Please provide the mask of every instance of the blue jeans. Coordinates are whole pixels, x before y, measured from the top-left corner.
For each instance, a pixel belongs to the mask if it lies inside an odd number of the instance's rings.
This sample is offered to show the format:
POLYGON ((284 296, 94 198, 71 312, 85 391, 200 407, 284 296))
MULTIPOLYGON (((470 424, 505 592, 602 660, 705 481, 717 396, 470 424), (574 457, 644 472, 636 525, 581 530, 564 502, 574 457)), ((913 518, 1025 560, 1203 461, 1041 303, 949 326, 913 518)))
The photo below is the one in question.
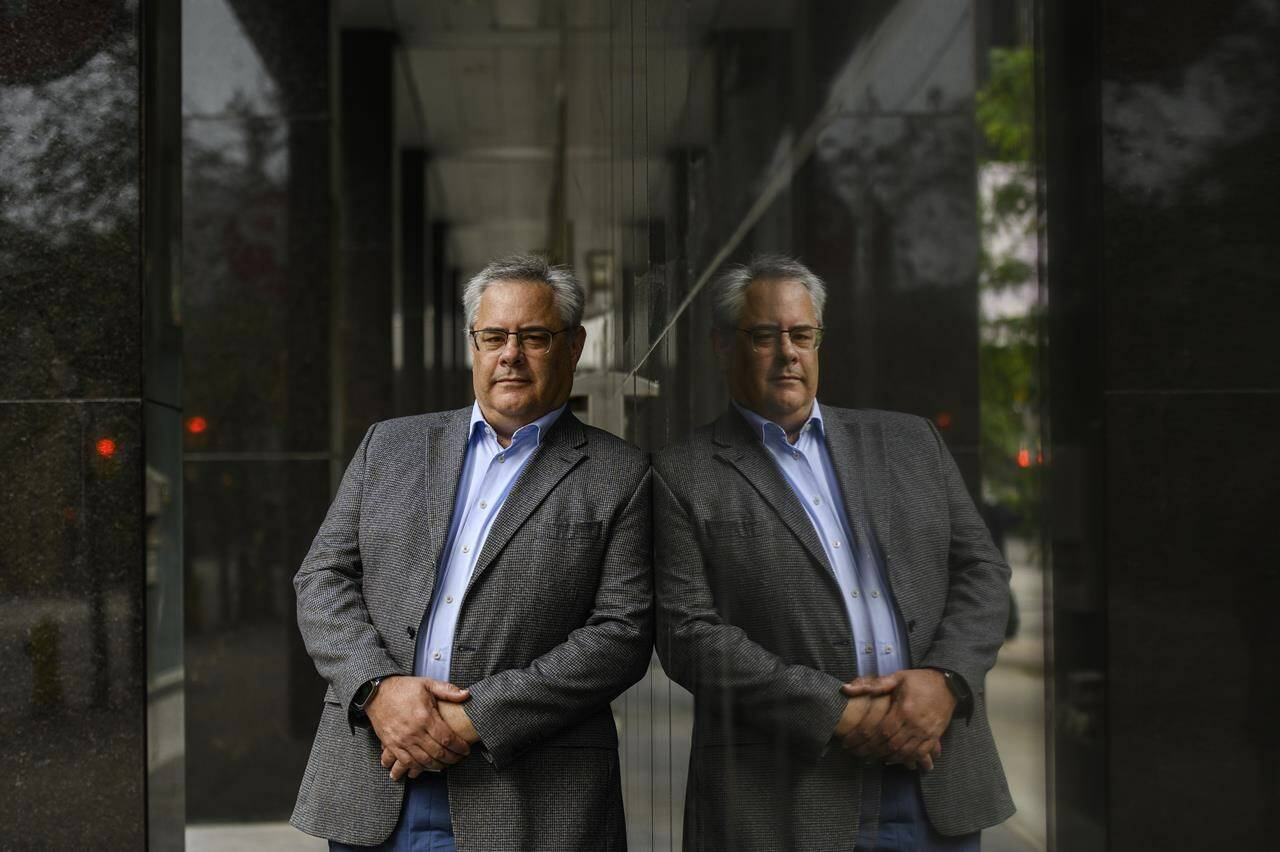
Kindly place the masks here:
POLYGON ((365 852, 372 849, 381 852, 456 852, 449 808, 447 781, 443 773, 424 772, 416 779, 405 779, 406 789, 400 817, 395 829, 385 842, 374 847, 355 846, 329 841, 330 852, 365 852))
POLYGON ((919 789, 917 772, 898 766, 885 766, 882 773, 878 831, 873 834, 865 828, 860 831, 856 846, 859 852, 864 849, 876 852, 979 852, 981 832, 958 836, 939 835, 928 821, 919 789))

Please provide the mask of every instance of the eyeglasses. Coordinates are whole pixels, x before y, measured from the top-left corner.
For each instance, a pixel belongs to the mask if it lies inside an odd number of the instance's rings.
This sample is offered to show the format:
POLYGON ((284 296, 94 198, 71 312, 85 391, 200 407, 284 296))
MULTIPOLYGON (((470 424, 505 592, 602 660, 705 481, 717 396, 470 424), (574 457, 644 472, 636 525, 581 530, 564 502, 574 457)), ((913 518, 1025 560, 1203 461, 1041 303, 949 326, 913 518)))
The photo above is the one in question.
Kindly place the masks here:
POLYGON ((823 327, 797 326, 789 328, 779 328, 775 326, 757 326, 750 328, 737 328, 736 330, 748 334, 754 351, 758 353, 773 353, 781 346, 781 335, 786 334, 795 348, 802 351, 816 351, 820 346, 823 335, 823 327))
POLYGON ((516 336, 519 348, 528 353, 538 354, 547 352, 555 336, 561 333, 571 331, 576 327, 568 327, 557 331, 543 328, 532 328, 513 331, 497 328, 486 328, 467 331, 477 351, 495 352, 506 348, 508 336, 516 336))

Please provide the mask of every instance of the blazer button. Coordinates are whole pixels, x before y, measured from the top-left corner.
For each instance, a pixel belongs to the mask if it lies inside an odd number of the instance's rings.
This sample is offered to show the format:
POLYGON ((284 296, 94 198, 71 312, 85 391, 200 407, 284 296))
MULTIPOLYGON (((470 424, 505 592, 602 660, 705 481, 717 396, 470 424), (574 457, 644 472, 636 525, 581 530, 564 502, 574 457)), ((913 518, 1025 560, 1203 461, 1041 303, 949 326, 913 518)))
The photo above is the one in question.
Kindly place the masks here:
POLYGON ((410 625, 406 627, 407 634, 411 639, 416 637, 416 628, 410 625))

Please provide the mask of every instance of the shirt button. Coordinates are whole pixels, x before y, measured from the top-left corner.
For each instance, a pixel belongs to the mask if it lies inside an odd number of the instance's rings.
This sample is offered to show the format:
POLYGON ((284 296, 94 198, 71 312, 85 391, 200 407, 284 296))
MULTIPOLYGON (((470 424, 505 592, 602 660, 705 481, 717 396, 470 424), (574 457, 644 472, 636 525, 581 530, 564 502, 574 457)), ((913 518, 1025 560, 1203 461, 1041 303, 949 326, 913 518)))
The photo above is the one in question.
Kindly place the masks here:
POLYGON ((433 659, 438 660, 442 659, 442 655, 439 650, 435 650, 432 655, 433 659))
POLYGON ((469 545, 464 544, 461 549, 463 553, 469 553, 470 547, 469 549, 469 545))
POLYGON ((479 506, 482 510, 487 508, 487 502, 482 500, 481 502, 480 500, 479 506))
POLYGON ((449 595, 447 595, 445 599, 446 604, 452 604, 454 600, 453 596, 449 595))
POLYGON ((851 591, 851 595, 853 598, 857 598, 861 595, 860 594, 859 590, 855 589, 851 591))
POLYGON ((833 547, 838 550, 841 546, 841 545, 839 540, 835 540, 834 542, 833 540, 833 547))
POLYGON ((884 653, 887 655, 892 653, 893 649, 891 645, 885 645, 884 649, 884 653))
POLYGON ((505 457, 502 453, 497 456, 497 461, 502 464, 505 460, 505 457))
POLYGON ((815 496, 812 500, 812 501, 814 505, 818 505, 822 502, 820 498, 815 496))
POLYGON ((873 645, 867 644, 864 649, 864 653, 869 654, 873 653, 874 649, 873 645))
POLYGON ((796 450, 792 450, 793 458, 794 458, 798 459, 800 456, 800 452, 796 450))
POLYGON ((871 597, 875 598, 879 598, 880 594, 877 590, 873 590, 872 594, 871 592, 871 597))

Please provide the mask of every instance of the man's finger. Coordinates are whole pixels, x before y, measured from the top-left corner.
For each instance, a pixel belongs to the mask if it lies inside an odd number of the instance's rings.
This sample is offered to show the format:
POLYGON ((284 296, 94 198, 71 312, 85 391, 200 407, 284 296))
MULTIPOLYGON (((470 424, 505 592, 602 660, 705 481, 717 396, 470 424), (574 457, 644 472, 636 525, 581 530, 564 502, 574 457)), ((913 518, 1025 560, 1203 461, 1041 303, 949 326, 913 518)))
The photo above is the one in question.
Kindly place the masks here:
POLYGON ((431 694, 438 698, 457 703, 465 702, 470 696, 469 690, 460 688, 448 682, 430 678, 424 678, 424 685, 431 694))
POLYGON ((846 749, 855 750, 865 749, 871 737, 874 733, 874 728, 868 730, 859 725, 853 729, 844 739, 843 744, 846 749))
POLYGON ((413 761, 406 752, 403 756, 397 755, 396 760, 390 771, 390 777, 395 781, 399 781, 403 779, 413 764, 413 761))
POLYGON ((905 724, 900 730, 886 741, 886 746, 891 753, 905 756, 908 752, 910 743, 918 741, 922 737, 909 726, 905 724))
POLYGON ((425 748, 423 743, 416 742, 406 743, 406 749, 411 756, 413 765, 409 768, 425 769, 434 759, 429 749, 425 748))
POLYGON ((868 749, 865 737, 860 737, 856 731, 847 735, 842 742, 842 747, 860 757, 869 757, 873 756, 872 752, 868 749))
POLYGON ((880 750, 895 735, 900 731, 905 724, 906 720, 896 703, 883 718, 875 730, 868 739, 867 745, 873 749, 880 750))
POLYGON ((882 760, 887 760, 898 755, 898 750, 894 748, 891 744, 892 737, 882 737, 878 736, 873 738, 864 745, 864 749, 870 752, 871 755, 882 760))
POLYGON ((923 745, 927 742, 926 738, 918 735, 907 737, 901 744, 891 741, 890 746, 895 749, 894 759, 904 763, 918 763, 920 759, 923 745))
POLYGON ((395 760, 388 748, 384 746, 382 750, 380 761, 382 766, 387 769, 390 769, 394 764, 395 760))
POLYGON ((446 721, 441 717, 437 709, 433 707, 426 726, 428 736, 443 747, 459 756, 459 758, 464 757, 470 754, 470 747, 460 736, 456 734, 446 721))
POLYGON ((841 690, 843 694, 849 697, 872 695, 884 695, 893 692, 901 682, 901 678, 895 675, 880 677, 860 677, 842 685, 841 690))
POLYGON ((915 746, 915 754, 917 760, 924 771, 929 771, 933 770, 938 740, 926 738, 915 746))
POLYGON ((428 737, 424 736, 419 739, 415 742, 415 746, 425 755, 422 760, 423 765, 430 760, 441 761, 448 752, 443 746, 428 737))
POLYGON ((870 708, 855 729, 864 740, 868 739, 873 736, 883 723, 886 717, 892 709, 892 701, 887 698, 872 699, 870 708))

